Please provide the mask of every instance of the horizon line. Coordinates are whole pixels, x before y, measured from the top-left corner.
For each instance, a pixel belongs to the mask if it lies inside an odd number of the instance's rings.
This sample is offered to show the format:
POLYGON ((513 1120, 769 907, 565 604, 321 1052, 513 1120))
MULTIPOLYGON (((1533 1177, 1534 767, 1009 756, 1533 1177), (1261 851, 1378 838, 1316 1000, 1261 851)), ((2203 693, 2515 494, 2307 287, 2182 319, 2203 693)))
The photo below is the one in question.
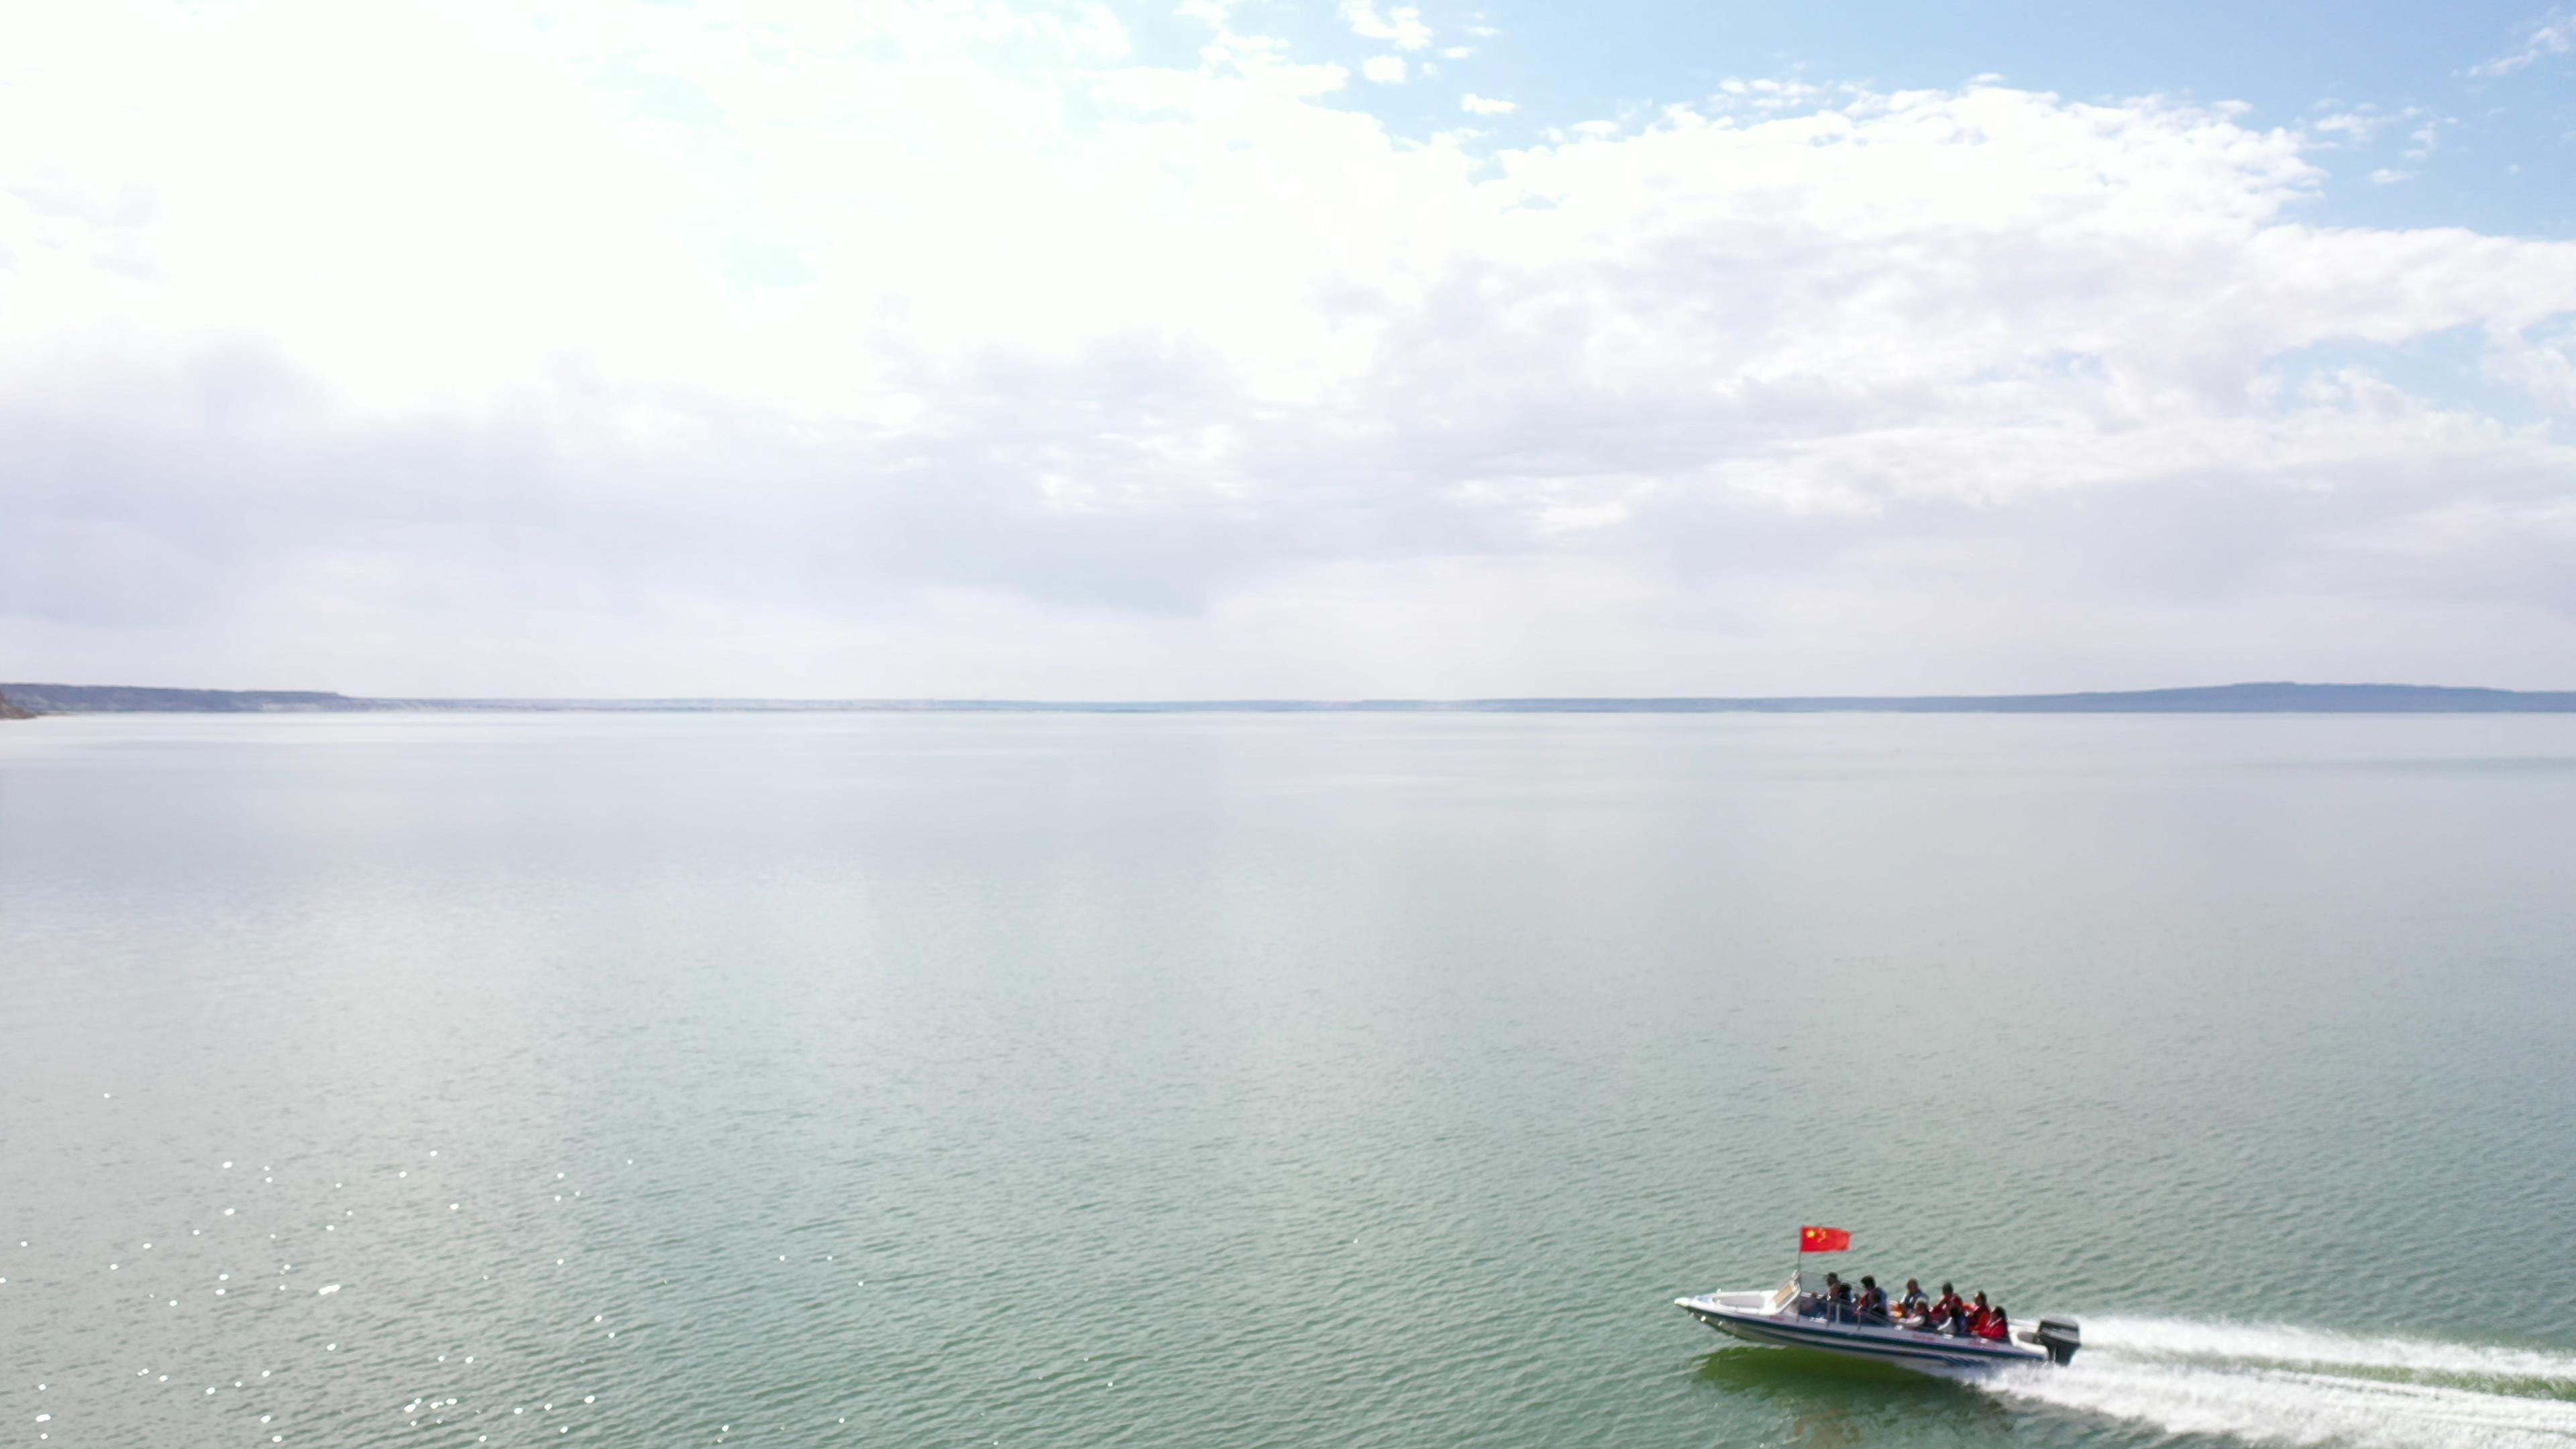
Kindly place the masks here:
POLYGON ((1722 713, 2465 712, 2576 713, 2576 691, 2530 691, 2481 686, 2260 681, 2141 689, 1980 694, 1632 695, 1542 695, 1433 698, 1378 697, 1347 699, 1276 697, 1055 700, 992 697, 572 696, 367 696, 315 690, 245 690, 151 686, 0 683, 0 696, 41 713, 452 712, 746 712, 1439 713, 1722 713))

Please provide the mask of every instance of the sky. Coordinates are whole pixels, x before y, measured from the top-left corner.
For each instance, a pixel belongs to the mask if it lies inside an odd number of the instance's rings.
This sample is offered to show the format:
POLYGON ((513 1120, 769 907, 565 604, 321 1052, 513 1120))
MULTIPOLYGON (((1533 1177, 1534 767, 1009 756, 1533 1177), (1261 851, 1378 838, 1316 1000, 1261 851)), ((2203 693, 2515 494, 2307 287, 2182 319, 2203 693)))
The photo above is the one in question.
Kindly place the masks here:
POLYGON ((86 2, 0 10, 0 679, 427 695, 1162 698, 1882 693, 2090 689, 2286 678, 2576 688, 2576 11, 2507 3, 1699 4, 1079 3, 86 2))

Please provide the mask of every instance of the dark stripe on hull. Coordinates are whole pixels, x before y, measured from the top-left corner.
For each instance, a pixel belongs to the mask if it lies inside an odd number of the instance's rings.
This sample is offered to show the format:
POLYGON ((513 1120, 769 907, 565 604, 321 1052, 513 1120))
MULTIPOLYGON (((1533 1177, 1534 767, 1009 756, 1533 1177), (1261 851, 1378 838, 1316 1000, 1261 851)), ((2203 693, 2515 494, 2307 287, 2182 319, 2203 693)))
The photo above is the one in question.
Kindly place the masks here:
POLYGON ((1689 1311, 1713 1328, 1752 1342, 1814 1349, 1854 1357, 1901 1364, 1982 1367, 2048 1362, 2044 1355, 2007 1349, 1980 1349, 1953 1340, 1918 1343, 1892 1339, 1858 1338, 1826 1328, 1792 1323, 1766 1317, 1739 1318, 1692 1307, 1689 1311))

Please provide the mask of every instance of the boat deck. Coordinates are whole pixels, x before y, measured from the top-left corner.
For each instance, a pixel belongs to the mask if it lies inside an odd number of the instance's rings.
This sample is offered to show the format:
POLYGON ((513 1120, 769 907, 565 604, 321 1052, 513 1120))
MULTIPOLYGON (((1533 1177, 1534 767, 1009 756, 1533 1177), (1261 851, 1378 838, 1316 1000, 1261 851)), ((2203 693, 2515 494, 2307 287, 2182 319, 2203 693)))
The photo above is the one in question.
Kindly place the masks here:
POLYGON ((1674 1303, 1713 1328, 1752 1342, 1806 1348, 1922 1368, 1993 1367, 2035 1364, 2045 1366, 2050 1360, 2045 1350, 2023 1342, 1990 1340, 1901 1327, 1836 1323, 1791 1312, 1792 1295, 1786 1291, 1721 1293, 1675 1299, 1674 1303))

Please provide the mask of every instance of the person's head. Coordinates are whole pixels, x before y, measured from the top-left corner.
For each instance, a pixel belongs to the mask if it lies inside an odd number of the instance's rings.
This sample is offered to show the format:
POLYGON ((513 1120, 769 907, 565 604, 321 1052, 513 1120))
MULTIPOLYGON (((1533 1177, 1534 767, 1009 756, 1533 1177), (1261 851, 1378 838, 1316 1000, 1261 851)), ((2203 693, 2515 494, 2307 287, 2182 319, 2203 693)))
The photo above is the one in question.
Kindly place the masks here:
POLYGON ((1981 1290, 1973 1294, 1973 1301, 1976 1306, 1981 1307, 1987 1306, 1987 1295, 1981 1290))
POLYGON ((1955 1290, 1951 1282, 1945 1281, 1941 1285, 1941 1291, 1944 1296, 1955 1296, 1955 1290))
POLYGON ((1864 1274, 1860 1281, 1863 1288, 1876 1288, 1874 1276, 1864 1274))
POLYGON ((1836 1285, 1841 1282, 1838 1273, 1829 1271, 1826 1275, 1825 1280, 1828 1286, 1836 1285))
POLYGON ((1908 1293, 1918 1293, 1921 1291, 1919 1281, 1909 1278, 1906 1282, 1905 1286, 1908 1293))

